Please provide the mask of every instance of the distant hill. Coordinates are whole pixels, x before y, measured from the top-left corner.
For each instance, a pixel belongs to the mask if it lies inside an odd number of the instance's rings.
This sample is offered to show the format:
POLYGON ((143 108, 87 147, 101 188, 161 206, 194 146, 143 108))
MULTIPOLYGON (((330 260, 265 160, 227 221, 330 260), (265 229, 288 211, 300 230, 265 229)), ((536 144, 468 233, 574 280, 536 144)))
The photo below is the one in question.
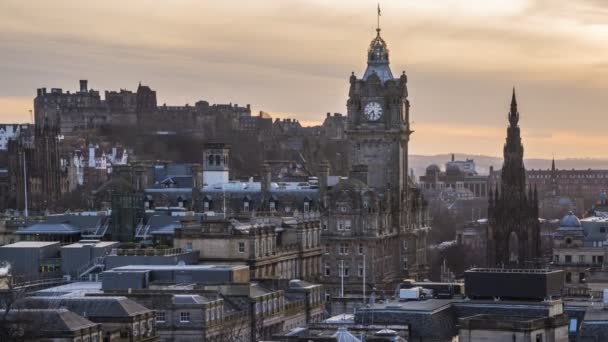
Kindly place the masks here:
MULTIPOLYGON (((413 169, 416 177, 424 174, 426 167, 432 164, 436 164, 444 171, 446 161, 451 160, 452 154, 441 154, 437 155, 409 155, 409 167, 413 169)), ((556 167, 559 169, 608 169, 608 159, 590 158, 569 158, 567 159, 556 159, 556 167)), ((496 157, 481 155, 474 155, 459 153, 455 153, 455 160, 475 159, 477 170, 480 174, 487 174, 491 165, 496 169, 502 168, 503 157, 496 157)), ((525 163, 526 169, 551 169, 551 159, 525 159, 525 163)))

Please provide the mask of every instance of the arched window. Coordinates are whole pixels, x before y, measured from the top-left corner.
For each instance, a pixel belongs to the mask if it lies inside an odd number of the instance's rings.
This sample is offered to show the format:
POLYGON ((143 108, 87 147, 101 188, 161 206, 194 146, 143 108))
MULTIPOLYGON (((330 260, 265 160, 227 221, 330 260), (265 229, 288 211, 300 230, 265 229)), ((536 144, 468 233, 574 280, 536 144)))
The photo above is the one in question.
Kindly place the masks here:
POLYGON ((208 163, 209 165, 213 165, 214 163, 214 159, 213 155, 209 155, 208 158, 208 163))

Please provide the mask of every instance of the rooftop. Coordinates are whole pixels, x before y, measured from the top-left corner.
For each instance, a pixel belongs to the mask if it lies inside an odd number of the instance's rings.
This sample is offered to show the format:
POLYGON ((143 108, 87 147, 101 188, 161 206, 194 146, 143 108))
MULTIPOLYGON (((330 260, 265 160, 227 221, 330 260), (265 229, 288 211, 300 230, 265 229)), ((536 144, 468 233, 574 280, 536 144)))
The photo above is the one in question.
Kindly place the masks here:
POLYGON ((240 265, 130 265, 126 266, 118 267, 111 270, 116 272, 123 271, 134 271, 157 270, 186 270, 190 271, 197 270, 235 270, 248 269, 248 266, 240 265))
POLYGON ((56 245, 59 246, 60 242, 58 242, 36 241, 22 241, 2 246, 0 248, 39 248, 56 245))

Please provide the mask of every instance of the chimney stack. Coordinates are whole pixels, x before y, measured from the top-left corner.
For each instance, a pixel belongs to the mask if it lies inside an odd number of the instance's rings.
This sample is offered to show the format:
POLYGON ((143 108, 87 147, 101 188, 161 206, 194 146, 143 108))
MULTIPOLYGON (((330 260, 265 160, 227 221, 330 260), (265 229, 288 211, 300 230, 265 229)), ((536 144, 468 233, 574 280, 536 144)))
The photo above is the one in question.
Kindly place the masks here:
POLYGON ((81 93, 85 93, 88 92, 88 81, 86 80, 80 80, 80 91, 81 93))
POLYGON ((321 202, 323 208, 327 208, 327 191, 328 185, 329 169, 329 165, 326 159, 319 164, 318 173, 318 180, 321 202))

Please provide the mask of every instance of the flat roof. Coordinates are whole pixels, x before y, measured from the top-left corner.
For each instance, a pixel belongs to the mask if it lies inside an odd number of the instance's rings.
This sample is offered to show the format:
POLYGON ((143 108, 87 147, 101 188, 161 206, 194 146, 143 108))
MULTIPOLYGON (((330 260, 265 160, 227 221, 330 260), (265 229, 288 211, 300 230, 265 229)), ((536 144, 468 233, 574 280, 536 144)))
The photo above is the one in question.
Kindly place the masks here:
POLYGON ((189 271, 200 270, 234 270, 247 269, 250 267, 243 265, 128 265, 114 268, 110 271, 134 271, 157 270, 185 270, 189 271))
POLYGON ((60 243, 61 242, 54 241, 48 242, 50 241, 21 241, 15 243, 2 246, 0 248, 37 248, 55 245, 59 245, 60 243))
POLYGON ((393 300, 382 303, 377 302, 369 307, 360 308, 359 310, 393 310, 406 311, 429 312, 444 308, 449 306, 455 302, 462 301, 459 299, 429 299, 427 300, 423 300, 403 301, 393 300))
POLYGON ((61 247, 64 248, 81 248, 85 246, 92 246, 98 248, 116 246, 120 243, 119 242, 111 241, 82 241, 61 247))

